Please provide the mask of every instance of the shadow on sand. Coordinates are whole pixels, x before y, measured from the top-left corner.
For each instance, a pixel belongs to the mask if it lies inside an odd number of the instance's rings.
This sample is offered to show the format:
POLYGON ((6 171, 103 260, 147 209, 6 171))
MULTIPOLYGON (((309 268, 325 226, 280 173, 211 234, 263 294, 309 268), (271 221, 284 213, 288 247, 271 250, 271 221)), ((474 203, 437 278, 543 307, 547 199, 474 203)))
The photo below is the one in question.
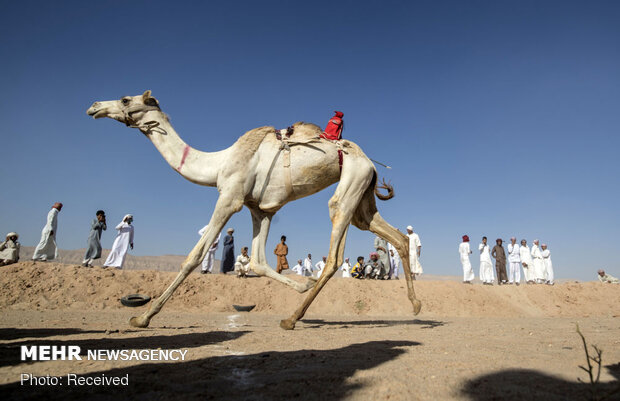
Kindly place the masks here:
POLYGON ((203 333, 193 333, 164 336, 160 335, 140 337, 127 337, 117 338, 111 337, 83 339, 49 340, 28 340, 9 343, 0 346, 0 367, 6 366, 17 365, 23 363, 20 359, 21 346, 43 346, 47 345, 64 346, 79 346, 81 350, 81 355, 86 355, 88 350, 101 349, 108 349, 112 350, 121 349, 157 349, 157 348, 168 349, 193 348, 225 341, 234 340, 249 332, 247 331, 236 331, 232 332, 222 331, 214 331, 203 333))
POLYGON ((29 328, 25 329, 13 328, 0 328, 0 340, 12 340, 22 338, 38 338, 56 336, 62 336, 79 334, 100 333, 104 333, 106 330, 84 330, 73 328, 29 328))
POLYGON ((151 363, 96 372, 86 376, 129 376, 129 386, 69 386, 65 384, 62 388, 46 386, 21 386, 19 382, 0 386, 0 392, 11 400, 26 399, 100 399, 117 398, 137 400, 182 399, 286 400, 295 399, 303 400, 316 399, 338 400, 351 395, 357 390, 377 379, 371 377, 363 379, 349 380, 356 372, 370 369, 396 358, 406 352, 405 348, 420 345, 420 343, 408 341, 373 341, 331 350, 306 350, 283 352, 268 352, 237 356, 218 356, 178 363, 151 363))
MULTIPOLYGON (((548 401, 563 400, 620 400, 620 364, 604 366, 617 380, 606 383, 599 383, 595 388, 596 393, 592 393, 593 387, 588 383, 584 383, 568 381, 551 376, 538 371, 521 369, 510 369, 484 375, 467 382, 461 391, 461 395, 465 396, 472 400, 480 401, 497 400, 543 400, 548 401)), ((583 380, 588 380, 584 372, 575 367, 576 376, 580 374, 583 380)))
POLYGON ((303 319, 300 321, 309 326, 306 328, 320 328, 323 326, 328 325, 341 326, 337 328, 345 328, 353 326, 363 326, 384 327, 404 325, 421 325, 423 329, 434 328, 439 326, 443 326, 446 322, 431 320, 421 320, 417 319, 411 320, 373 320, 351 321, 327 321, 320 319, 303 319))

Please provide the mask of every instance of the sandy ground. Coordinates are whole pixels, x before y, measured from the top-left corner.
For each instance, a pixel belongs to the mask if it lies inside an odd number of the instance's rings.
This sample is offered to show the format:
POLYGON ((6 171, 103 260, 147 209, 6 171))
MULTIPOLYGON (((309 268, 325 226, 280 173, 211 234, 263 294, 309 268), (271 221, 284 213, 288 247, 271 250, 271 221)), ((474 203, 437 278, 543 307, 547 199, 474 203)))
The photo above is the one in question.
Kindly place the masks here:
MULTIPOLYGON (((0 278, 0 393, 11 399, 107 399, 112 398, 153 399, 335 399, 444 400, 541 399, 558 400, 590 398, 591 385, 579 383, 577 377, 587 381, 587 375, 577 366, 586 364, 583 347, 574 327, 578 323, 588 342, 603 349, 603 366, 597 394, 604 394, 620 386, 620 286, 591 283, 566 283, 554 286, 473 286, 447 281, 421 281, 415 284, 418 297, 424 302, 422 314, 412 317, 403 281, 357 281, 350 279, 332 279, 293 332, 279 329, 279 320, 289 316, 305 296, 264 278, 238 279, 232 276, 200 275, 183 284, 148 329, 130 328, 125 322, 147 308, 125 308, 117 301, 120 296, 139 291, 156 297, 175 276, 170 272, 93 270, 67 265, 25 262, 2 270, 0 278), (24 345, 80 345, 83 354, 92 349, 187 349, 185 361, 20 361, 20 347, 24 345), (129 386, 69 386, 65 375, 129 377, 129 386), (63 386, 37 386, 20 383, 20 374, 58 376, 63 386), (234 312, 232 304, 257 304, 251 313, 234 312)), ((607 399, 620 399, 619 392, 607 399)))

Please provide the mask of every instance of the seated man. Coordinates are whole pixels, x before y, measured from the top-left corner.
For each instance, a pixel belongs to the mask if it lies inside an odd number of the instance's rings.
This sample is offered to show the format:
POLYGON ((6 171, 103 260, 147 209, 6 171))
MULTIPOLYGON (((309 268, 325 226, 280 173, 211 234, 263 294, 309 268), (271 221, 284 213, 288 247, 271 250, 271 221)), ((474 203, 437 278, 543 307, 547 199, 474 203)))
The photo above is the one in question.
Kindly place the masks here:
POLYGON ((6 235, 6 240, 0 244, 0 266, 12 264, 18 262, 19 258, 20 244, 17 240, 19 236, 16 232, 11 232, 6 235))
POLYGON ((606 274, 604 270, 600 269, 599 271, 598 269, 598 278, 601 282, 606 283, 612 283, 616 284, 620 283, 620 280, 608 274, 606 274))
POLYGON ((364 260, 363 256, 359 256, 357 259, 357 263, 355 264, 351 270, 351 277, 359 279, 363 279, 364 277, 364 260))
POLYGON ((248 247, 243 247, 240 254, 237 258, 234 267, 235 272, 237 273, 237 277, 246 277, 250 270, 250 266, 249 265, 250 261, 250 257, 248 255, 248 247))
POLYGON ((384 266, 380 259, 379 261, 379 256, 377 252, 371 252, 370 255, 370 260, 365 268, 365 277, 375 279, 382 279, 381 272, 384 271, 384 266))

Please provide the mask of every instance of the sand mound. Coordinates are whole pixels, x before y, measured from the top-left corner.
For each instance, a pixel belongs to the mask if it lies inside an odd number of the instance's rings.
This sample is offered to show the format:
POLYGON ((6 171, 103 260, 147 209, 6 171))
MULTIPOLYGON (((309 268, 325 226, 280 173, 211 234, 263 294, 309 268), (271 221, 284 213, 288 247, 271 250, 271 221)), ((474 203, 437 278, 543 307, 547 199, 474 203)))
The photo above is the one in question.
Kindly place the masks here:
MULTIPOLYGON (((557 284, 553 286, 495 286, 469 285, 448 281, 417 281, 415 287, 417 296, 423 303, 422 317, 464 317, 581 316, 619 317, 620 313, 617 307, 620 303, 620 286, 603 284, 596 282, 557 284)), ((175 277, 175 273, 140 270, 133 271, 84 267, 54 263, 43 263, 28 261, 2 268, 0 309, 25 310, 87 310, 122 309, 119 299, 126 294, 141 293, 156 298, 175 277)), ((281 284, 265 278, 240 279, 234 276, 193 274, 181 285, 167 304, 163 311, 233 312, 232 304, 257 304, 252 313, 290 314, 306 297, 281 284)), ((412 316, 412 308, 407 298, 405 281, 360 281, 352 279, 332 278, 309 309, 308 314, 355 316, 412 316)))

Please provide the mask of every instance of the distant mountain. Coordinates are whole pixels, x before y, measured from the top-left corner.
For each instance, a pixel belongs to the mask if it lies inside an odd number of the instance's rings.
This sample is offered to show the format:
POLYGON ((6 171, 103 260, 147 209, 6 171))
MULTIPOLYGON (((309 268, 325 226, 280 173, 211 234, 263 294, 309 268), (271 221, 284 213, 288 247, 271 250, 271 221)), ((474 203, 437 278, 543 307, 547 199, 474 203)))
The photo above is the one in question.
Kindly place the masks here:
MULTIPOLYGON (((145 270, 168 271, 179 271, 182 262, 185 260, 186 256, 180 255, 144 256, 134 256, 129 253, 126 258, 123 268, 129 270, 145 270)), ((59 257, 58 262, 69 264, 81 264, 86 250, 85 248, 74 250, 59 250, 59 257)), ((31 259, 35 248, 31 247, 22 246, 20 253, 20 261, 25 261, 31 259)), ((96 266, 101 266, 110 252, 109 248, 102 251, 102 257, 92 263, 96 266)), ((219 273, 220 269, 220 260, 216 259, 214 265, 213 272, 219 273)), ((201 268, 199 267, 194 271, 198 271, 201 268)))

